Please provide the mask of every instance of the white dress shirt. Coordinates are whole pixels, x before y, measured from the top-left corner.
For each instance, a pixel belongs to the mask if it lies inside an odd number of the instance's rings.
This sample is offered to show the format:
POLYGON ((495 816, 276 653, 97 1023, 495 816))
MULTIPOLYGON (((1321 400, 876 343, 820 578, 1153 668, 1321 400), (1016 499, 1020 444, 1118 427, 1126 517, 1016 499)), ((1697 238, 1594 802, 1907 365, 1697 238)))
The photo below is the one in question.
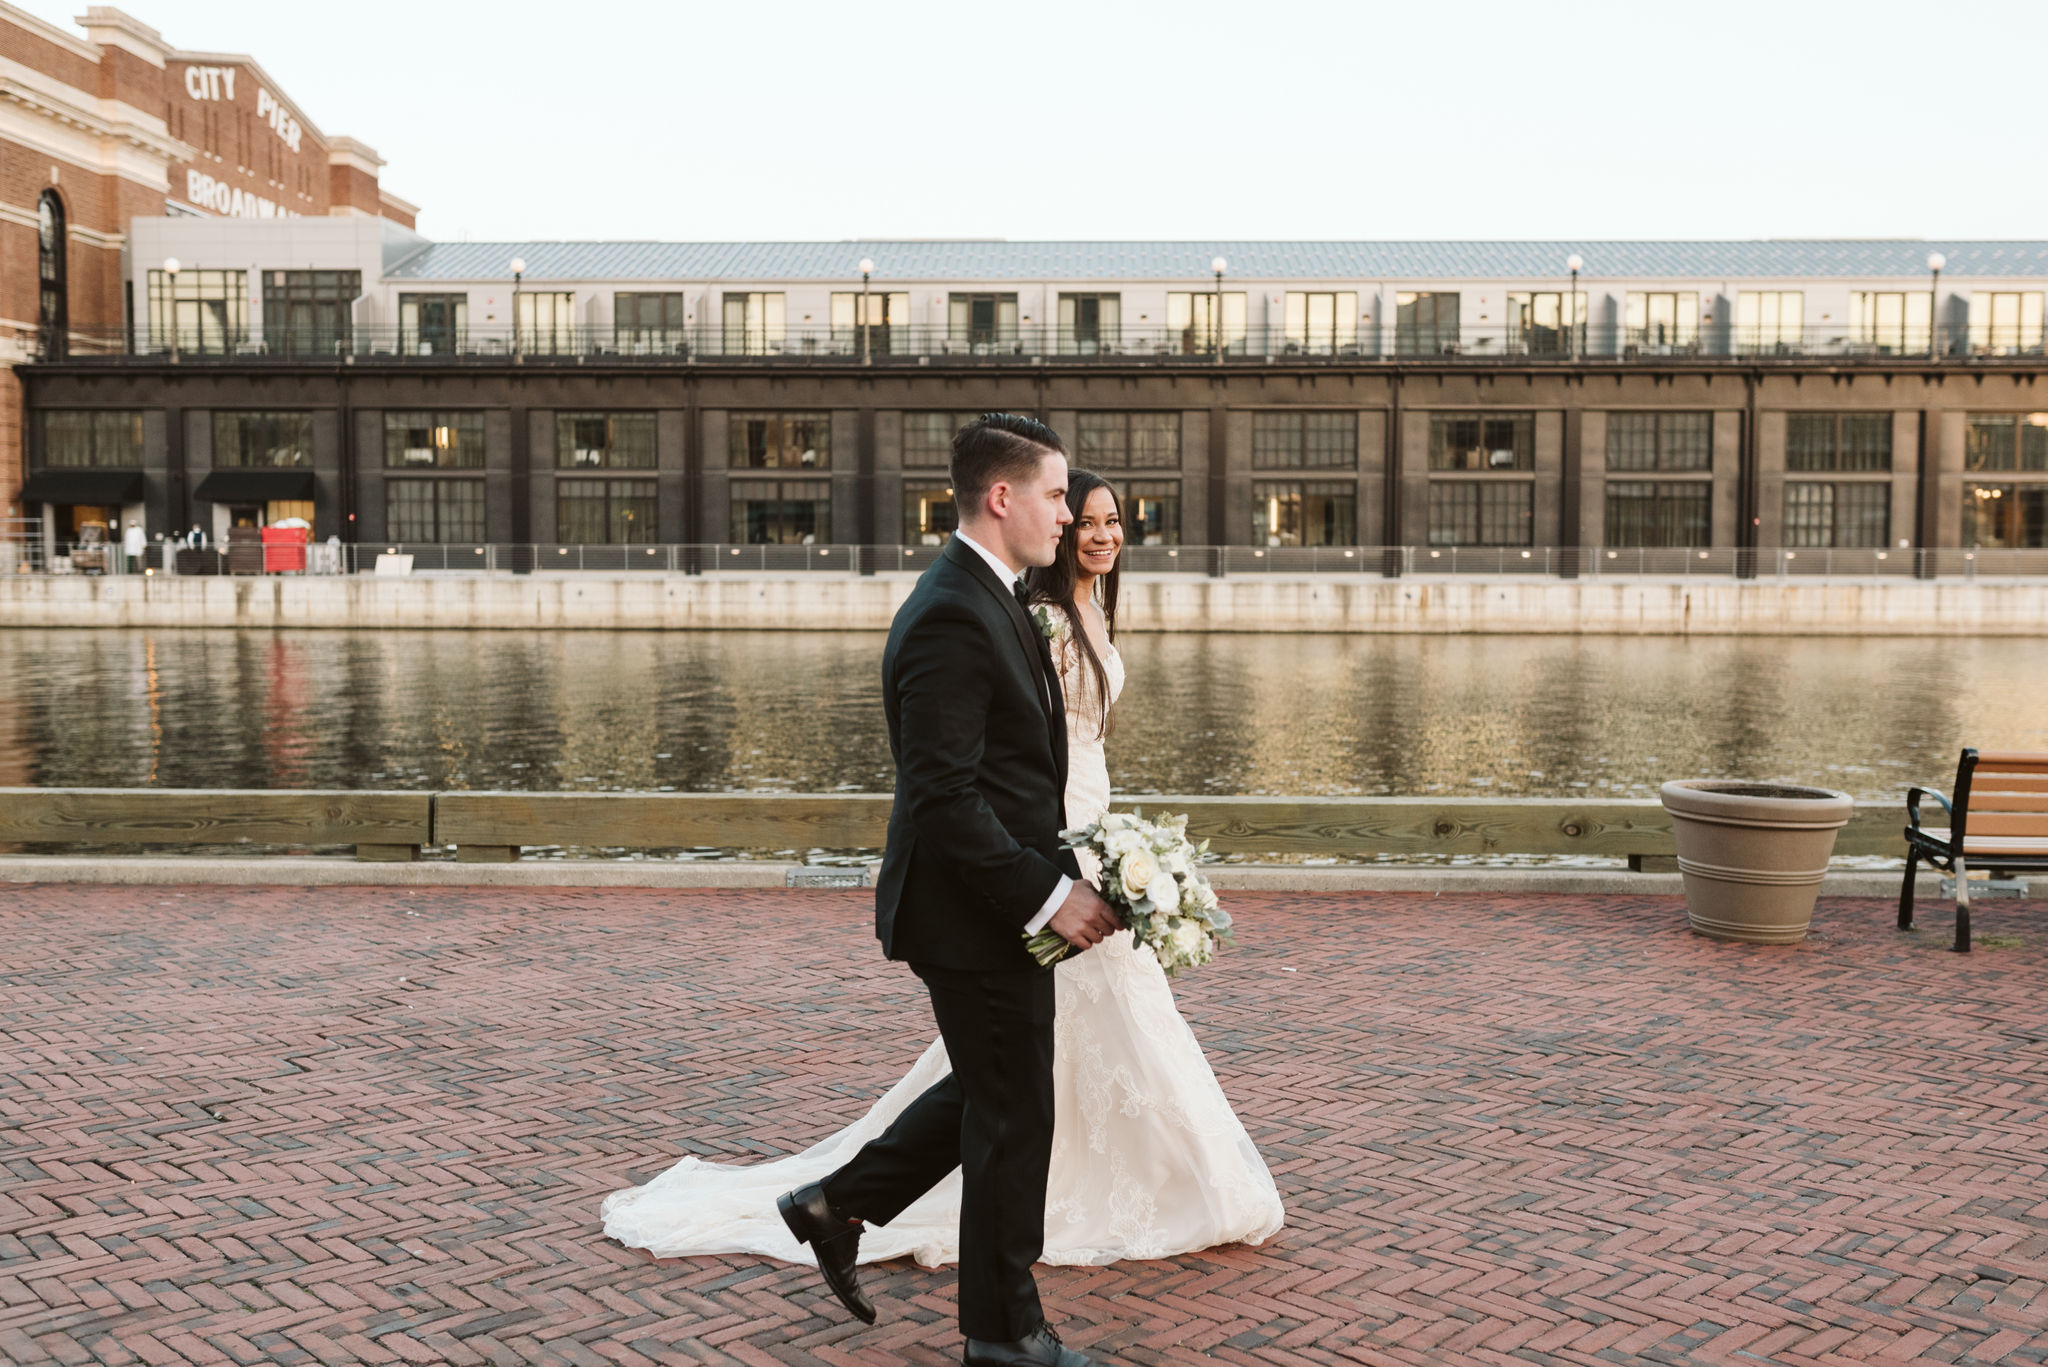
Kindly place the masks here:
MULTIPOLYGON (((1072 889, 1074 879, 1062 873, 1053 892, 1037 914, 1027 924, 1023 932, 1028 936, 1035 935, 1046 926, 1072 889)), ((1021 582, 1021 574, 963 531, 956 530, 953 534, 956 539, 980 556, 1000 581, 1009 584, 1021 582)))

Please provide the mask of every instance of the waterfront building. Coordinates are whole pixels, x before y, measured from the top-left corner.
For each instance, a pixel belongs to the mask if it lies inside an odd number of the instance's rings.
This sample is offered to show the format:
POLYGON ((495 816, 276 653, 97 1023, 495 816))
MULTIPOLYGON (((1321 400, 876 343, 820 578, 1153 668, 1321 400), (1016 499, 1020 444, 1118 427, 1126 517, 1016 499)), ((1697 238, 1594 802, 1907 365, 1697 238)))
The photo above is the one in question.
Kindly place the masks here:
MULTIPOLYGON (((434 242, 414 232, 411 209, 376 187, 374 153, 315 132, 248 60, 178 54, 118 11, 91 11, 86 42, 37 32, 37 42, 147 87, 131 100, 97 95, 108 163, 128 166, 128 208, 58 232, 68 245, 18 346, 23 464, 0 453, 0 506, 39 519, 51 547, 114 501, 156 533, 304 516, 320 539, 410 545, 937 544, 952 528, 947 439, 967 414, 997 408, 1042 415, 1126 492, 1132 540, 1147 545, 1531 550, 1691 556, 1756 548, 1855 552, 1873 566, 1901 551, 2048 548, 2048 363, 2043 347, 2048 242, 1802 241, 1690 242, 434 242)), ((13 177, 8 260, 27 259, 29 201, 13 177)), ((0 4, 0 36, 36 24, 0 4)))
MULTIPOLYGON (((19 366, 131 349, 136 318, 162 317, 207 340, 239 334, 250 309, 268 309, 274 337, 287 317, 311 339, 347 315, 361 284, 344 273, 281 263, 271 277, 235 276, 253 295, 231 294, 214 250, 191 271, 137 277, 127 234, 134 219, 172 216, 215 224, 338 219, 410 230, 416 209, 380 187, 377 152, 354 139, 325 133, 251 56, 177 50, 155 30, 117 9, 94 6, 80 20, 83 36, 0 2, 0 398, 0 521, 49 512, 52 536, 67 540, 83 522, 119 530, 152 506, 151 531, 164 530, 166 502, 144 471, 161 467, 161 409, 149 404, 28 423, 40 432, 36 473, 26 479, 19 366)), ((191 513, 197 488, 180 490, 179 517, 191 513)))

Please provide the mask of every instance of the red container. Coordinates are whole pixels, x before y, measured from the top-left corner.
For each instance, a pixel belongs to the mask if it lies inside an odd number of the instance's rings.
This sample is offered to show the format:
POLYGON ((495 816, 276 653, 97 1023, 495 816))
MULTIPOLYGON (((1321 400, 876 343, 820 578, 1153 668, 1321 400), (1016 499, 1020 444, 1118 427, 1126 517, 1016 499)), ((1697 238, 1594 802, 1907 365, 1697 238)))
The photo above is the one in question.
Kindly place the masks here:
POLYGON ((262 529, 264 572, 304 572, 306 568, 306 549, 309 533, 307 529, 295 527, 267 527, 262 529))

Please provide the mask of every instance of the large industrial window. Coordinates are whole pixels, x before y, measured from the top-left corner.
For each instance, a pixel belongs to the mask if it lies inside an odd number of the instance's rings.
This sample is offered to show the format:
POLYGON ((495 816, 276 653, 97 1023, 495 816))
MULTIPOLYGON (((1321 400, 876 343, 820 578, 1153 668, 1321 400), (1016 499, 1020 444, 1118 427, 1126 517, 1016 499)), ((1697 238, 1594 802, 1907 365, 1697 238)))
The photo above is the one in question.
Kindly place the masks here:
POLYGON ((1607 414, 1606 465, 1610 471, 1697 471, 1711 469, 1712 445, 1711 413, 1615 413, 1607 414))
POLYGON ((729 416, 728 437, 729 464, 734 469, 771 468, 829 469, 830 465, 830 417, 828 413, 735 413, 729 416))
POLYGON ((1251 534, 1254 544, 1273 546, 1347 546, 1356 544, 1357 500, 1356 485, 1348 481, 1260 482, 1253 485, 1251 534))
POLYGON ((1964 465, 1967 470, 2003 470, 2048 471, 2048 413, 2031 413, 2020 415, 1970 415, 1966 430, 1964 465))
POLYGON ((43 410, 36 415, 42 464, 48 468, 139 468, 143 462, 142 413, 130 410, 43 410))
POLYGON ((174 275, 156 268, 147 273, 151 345, 159 350, 175 347, 184 354, 224 354, 240 347, 249 335, 246 271, 185 268, 174 275))
POLYGON ((1655 481, 1610 481, 1606 486, 1605 527, 1604 545, 1611 547, 1703 547, 1710 544, 1710 482, 1700 480, 1663 480, 1655 481))
POLYGON ((385 467, 390 468, 432 468, 455 469, 482 468, 485 463, 484 422, 482 413, 454 411, 385 412, 385 467))
POLYGON ((1254 469, 1355 469, 1357 464, 1357 415, 1353 412, 1265 412, 1252 415, 1252 462, 1254 469))
POLYGON ((480 543, 485 540, 484 485, 479 478, 460 479, 392 479, 386 483, 386 537, 397 543, 480 543))
POLYGON ((1743 291, 1738 293, 1732 341, 1738 353, 1751 354, 1793 353, 1801 350, 1803 339, 1803 294, 1799 291, 1743 291))
POLYGON ((1529 546, 1533 539, 1533 486, 1527 481, 1438 480, 1430 482, 1427 538, 1431 546, 1529 546))
POLYGON ((213 445, 212 462, 215 468, 257 467, 310 467, 313 462, 312 414, 308 412, 252 412, 216 410, 213 415, 213 445))
POLYGON ((1183 354, 1214 354, 1220 344, 1225 354, 1242 353, 1246 339, 1247 295, 1241 292, 1169 292, 1167 299, 1167 349, 1176 349, 1183 354))
POLYGON ((1055 349, 1063 354, 1088 355, 1118 351, 1121 333, 1121 298, 1119 294, 1099 293, 1060 294, 1058 301, 1058 332, 1055 349))
POLYGON ((656 540, 656 486, 654 481, 564 477, 557 480, 557 542, 563 544, 647 544, 656 540))
POLYGON ((735 480, 730 487, 732 541, 747 544, 816 544, 830 540, 830 510, 829 487, 824 480, 802 481, 735 480))
POLYGON ((1788 547, 1884 547, 1889 541, 1890 485, 1884 482, 1834 483, 1795 481, 1785 484, 1783 544, 1788 547))
POLYGON ((1175 469, 1181 465, 1181 415, 1174 412, 1084 411, 1075 416, 1075 462, 1086 469, 1156 468, 1175 469))
POLYGON ((265 349, 274 354, 332 357, 349 352, 352 338, 351 316, 354 301, 361 293, 361 272, 339 270, 272 270, 263 272, 263 325, 265 349))
POLYGON ((1328 292, 1290 292, 1284 296, 1284 337, 1287 350, 1315 354, 1348 353, 1356 349, 1358 298, 1356 291, 1328 292))
POLYGON ((1396 351, 1402 354, 1423 355, 1456 352, 1460 343, 1460 295, 1455 292, 1401 292, 1396 294, 1396 351))
POLYGON ((904 412, 902 416, 902 464, 907 468, 944 468, 949 466, 954 435, 974 419, 975 414, 952 412, 904 412))
POLYGON ((615 468, 650 469, 656 466, 656 419, 653 413, 628 412, 620 413, 558 413, 557 418, 557 467, 567 469, 615 468))
POLYGON ((1526 471, 1534 469, 1533 413, 1509 413, 1489 414, 1431 413, 1430 418, 1429 468, 1433 470, 1494 471, 1526 471))
POLYGON ((1788 414, 1787 427, 1786 470, 1791 471, 1885 471, 1892 466, 1892 417, 1891 413, 1859 414, 1788 414))

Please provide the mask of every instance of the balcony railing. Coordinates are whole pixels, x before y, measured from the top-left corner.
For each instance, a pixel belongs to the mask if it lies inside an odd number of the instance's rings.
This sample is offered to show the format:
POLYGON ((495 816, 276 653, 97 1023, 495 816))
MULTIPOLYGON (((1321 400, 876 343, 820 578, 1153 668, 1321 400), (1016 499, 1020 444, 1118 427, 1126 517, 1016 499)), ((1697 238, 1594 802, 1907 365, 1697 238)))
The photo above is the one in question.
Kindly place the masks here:
POLYGON ((1735 363, 1912 361, 2041 363, 2048 355, 2041 329, 1973 327, 1859 330, 1830 325, 1795 330, 1724 327, 1533 329, 1498 326, 1410 329, 1362 324, 1354 332, 1314 336, 1283 328, 1254 327, 1218 340, 1204 330, 1135 326, 1083 329, 1029 326, 995 333, 900 325, 854 328, 794 325, 779 329, 571 327, 519 331, 500 325, 454 329, 354 327, 343 332, 270 329, 173 335, 161 330, 72 330, 61 349, 39 344, 39 359, 89 364, 148 362, 394 363, 428 365, 499 364, 865 363, 873 365, 1175 363, 1267 364, 1277 362, 1346 365, 1409 362, 1540 365, 1617 365, 1698 361, 1735 363))

